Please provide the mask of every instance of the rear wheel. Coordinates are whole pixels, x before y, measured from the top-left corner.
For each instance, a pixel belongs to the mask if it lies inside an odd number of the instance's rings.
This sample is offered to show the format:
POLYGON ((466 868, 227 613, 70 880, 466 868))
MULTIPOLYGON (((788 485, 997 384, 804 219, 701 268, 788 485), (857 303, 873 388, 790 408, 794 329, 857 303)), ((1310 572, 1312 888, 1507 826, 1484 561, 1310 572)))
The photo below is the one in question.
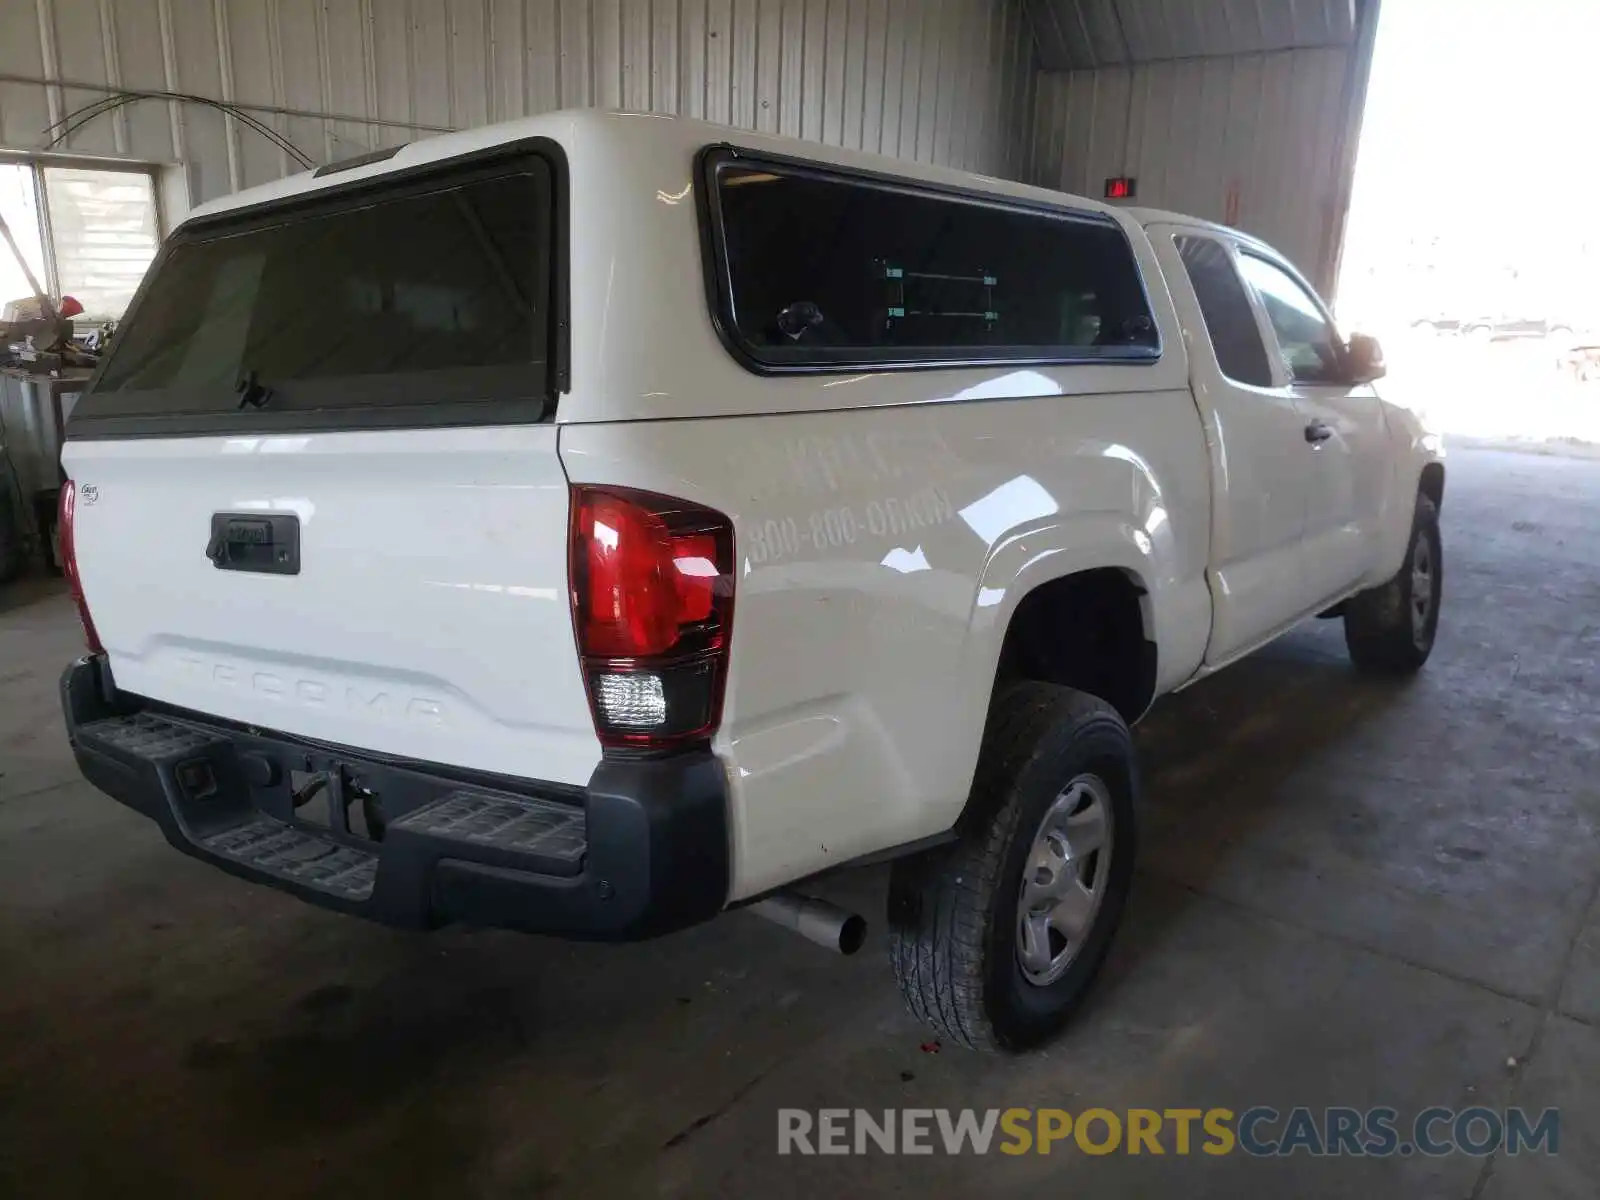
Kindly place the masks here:
POLYGON ((1081 1002, 1104 961, 1130 888, 1136 844, 1134 807, 1138 775, 1131 735, 1118 713, 1099 698, 1054 685, 1025 681, 1005 686, 993 703, 960 841, 895 863, 889 903, 890 956, 896 979, 912 1012, 952 1042, 979 1049, 1016 1051, 1037 1044, 1058 1030, 1081 1002))
POLYGON ((1435 640, 1442 597, 1442 550, 1436 505, 1427 495, 1418 495, 1407 557, 1394 579, 1347 600, 1344 612, 1346 644, 1352 659, 1359 668, 1377 673, 1404 674, 1415 672, 1427 661, 1435 640))

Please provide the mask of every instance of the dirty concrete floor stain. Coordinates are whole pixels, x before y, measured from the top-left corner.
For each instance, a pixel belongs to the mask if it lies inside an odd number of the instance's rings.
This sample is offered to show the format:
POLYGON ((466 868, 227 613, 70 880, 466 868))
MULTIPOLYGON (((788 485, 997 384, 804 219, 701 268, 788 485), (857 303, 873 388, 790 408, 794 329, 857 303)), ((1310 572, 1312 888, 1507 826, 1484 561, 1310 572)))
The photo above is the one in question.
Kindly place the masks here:
POLYGON ((56 712, 55 676, 79 644, 70 607, 57 587, 34 584, 0 593, 0 1195, 337 1196, 890 1195, 1131 1194, 1459 1197, 1591 1196, 1600 1166, 1600 853, 1600 726, 1591 701, 1600 671, 1600 462, 1480 452, 1454 454, 1445 506, 1446 615, 1435 661, 1411 684, 1363 682, 1349 671, 1336 623, 1317 624, 1159 706, 1139 731, 1148 769, 1143 862, 1127 922, 1096 994, 1067 1035, 1042 1053, 1014 1060, 922 1051, 926 1034, 901 1011, 881 949, 882 870, 839 878, 825 891, 871 915, 876 933, 859 957, 839 960, 743 914, 645 946, 583 946, 488 932, 399 933, 328 914, 224 876, 167 848, 155 828, 77 781, 56 712), (1560 1157, 1346 1160, 1144 1157, 778 1159, 775 1110, 800 1107, 1391 1105, 1402 1110, 1473 1103, 1565 1108, 1560 1157))

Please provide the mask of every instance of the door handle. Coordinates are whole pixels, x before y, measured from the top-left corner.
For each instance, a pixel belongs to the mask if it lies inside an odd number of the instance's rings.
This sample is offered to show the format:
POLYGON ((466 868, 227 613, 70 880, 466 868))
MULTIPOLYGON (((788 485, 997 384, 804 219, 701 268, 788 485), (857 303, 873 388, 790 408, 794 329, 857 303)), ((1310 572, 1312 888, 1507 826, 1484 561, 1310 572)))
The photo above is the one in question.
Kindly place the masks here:
POLYGON ((301 544, 299 520, 296 514, 214 513, 211 519, 211 527, 205 553, 218 570, 295 575, 300 573, 301 544))
POLYGON ((1304 430, 1304 436, 1307 443, 1318 444, 1332 437, 1334 432, 1331 426, 1319 419, 1308 423, 1304 430))

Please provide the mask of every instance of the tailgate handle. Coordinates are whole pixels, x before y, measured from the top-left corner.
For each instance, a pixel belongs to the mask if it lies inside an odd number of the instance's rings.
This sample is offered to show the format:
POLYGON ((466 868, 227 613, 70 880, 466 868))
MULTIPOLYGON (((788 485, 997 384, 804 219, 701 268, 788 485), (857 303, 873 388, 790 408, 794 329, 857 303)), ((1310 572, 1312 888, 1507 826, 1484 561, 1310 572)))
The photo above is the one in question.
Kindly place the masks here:
POLYGON ((296 575, 300 569, 299 518, 292 514, 255 514, 217 513, 212 515, 210 537, 204 552, 217 569, 259 573, 296 575))

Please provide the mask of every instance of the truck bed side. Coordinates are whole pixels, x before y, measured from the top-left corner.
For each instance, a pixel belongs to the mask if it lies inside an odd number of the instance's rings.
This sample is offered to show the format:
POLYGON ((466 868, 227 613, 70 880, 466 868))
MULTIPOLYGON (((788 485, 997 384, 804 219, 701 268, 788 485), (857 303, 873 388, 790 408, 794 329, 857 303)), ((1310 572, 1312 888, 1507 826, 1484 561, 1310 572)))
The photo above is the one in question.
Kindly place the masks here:
MULTIPOLYGON (((735 525, 738 586, 730 685, 717 749, 727 759, 733 800, 734 900, 864 854, 948 830, 966 802, 1006 626, 1024 594, 1039 583, 1081 570, 1118 567, 1143 589, 1146 636, 1157 645, 1157 689, 1166 690, 1188 678, 1200 661, 1211 625, 1205 574, 1209 524, 1208 471, 1198 415, 1188 390, 1128 394, 1018 397, 766 417, 564 426, 562 460, 573 482, 624 484, 678 495, 729 514, 735 525)), ((1030 370, 995 379, 993 394, 1025 389, 1030 370)))

